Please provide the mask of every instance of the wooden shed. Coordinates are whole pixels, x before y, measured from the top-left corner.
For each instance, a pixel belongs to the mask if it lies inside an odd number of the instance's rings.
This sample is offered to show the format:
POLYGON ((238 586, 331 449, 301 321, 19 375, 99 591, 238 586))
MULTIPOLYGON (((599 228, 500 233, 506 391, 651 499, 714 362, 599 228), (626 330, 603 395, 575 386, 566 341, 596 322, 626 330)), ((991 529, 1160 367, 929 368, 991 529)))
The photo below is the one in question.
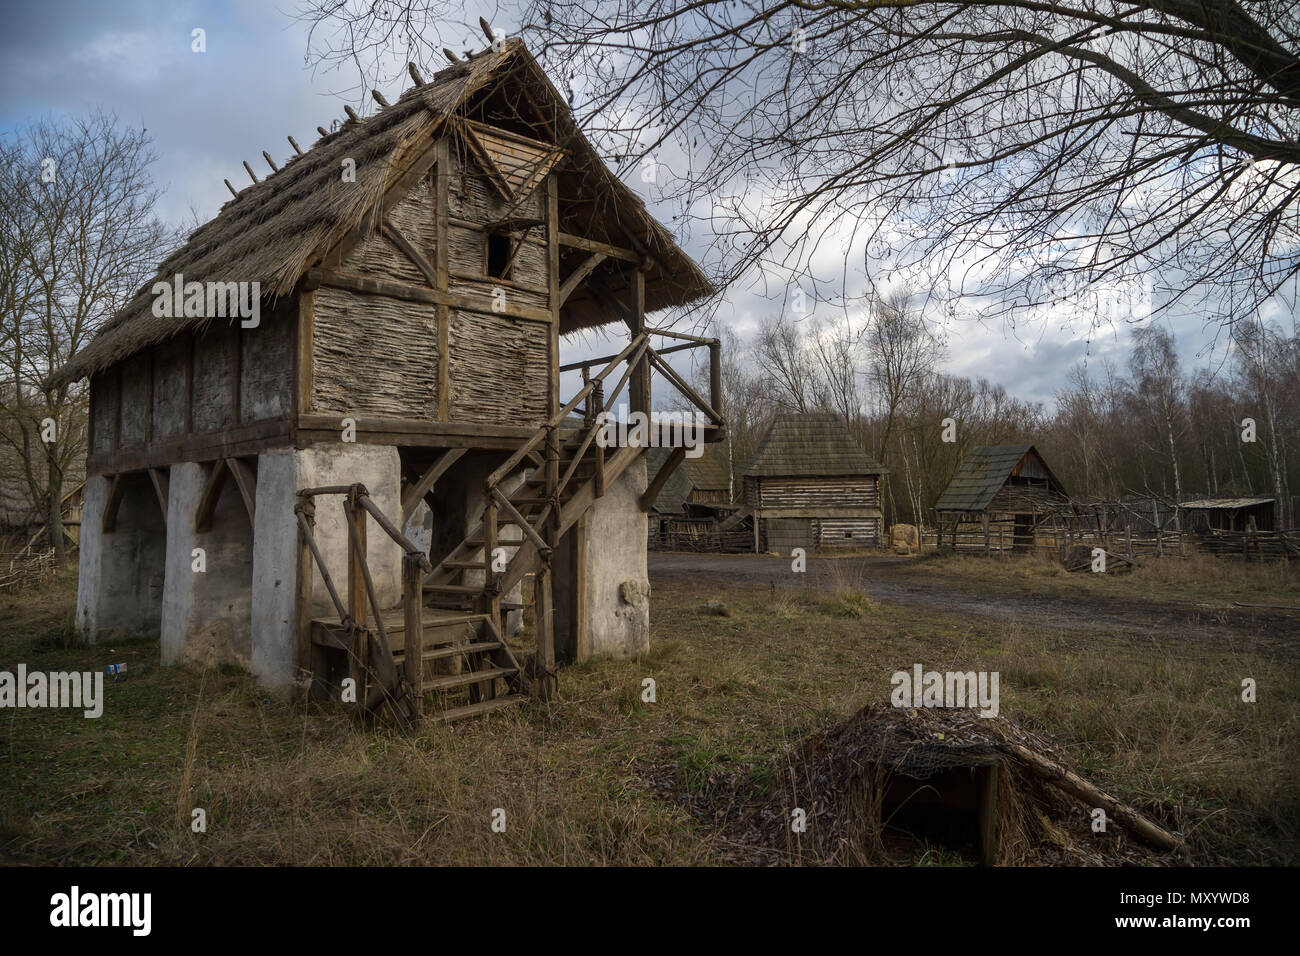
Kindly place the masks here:
POLYGON ((1243 532, 1253 529, 1257 531, 1273 531, 1275 527, 1275 498, 1262 498, 1243 497, 1239 498, 1207 498, 1184 501, 1179 504, 1179 509, 1182 514, 1181 528, 1188 531, 1220 531, 1243 532))
POLYGON ((1047 518, 1058 515, 1069 499, 1064 487, 1032 444, 978 446, 963 461, 936 503, 940 549, 946 542, 956 550, 958 529, 965 523, 979 526, 981 550, 988 550, 996 539, 1009 540, 1015 551, 1033 548, 1035 528, 1047 518))
POLYGON ((799 413, 784 411, 777 414, 752 459, 743 467, 743 505, 753 520, 753 544, 755 551, 772 550, 785 552, 794 547, 809 549, 841 549, 879 546, 881 530, 881 480, 888 470, 872 459, 852 437, 841 418, 833 413, 799 413))
POLYGON ((637 654, 648 646, 644 446, 602 446, 600 418, 619 402, 649 414, 652 374, 707 414, 706 440, 722 435, 717 384, 707 401, 683 383, 653 347, 661 338, 708 350, 717 383, 718 341, 648 328, 646 314, 711 294, 705 276, 580 134, 565 101, 521 42, 515 38, 454 63, 426 82, 412 66, 413 87, 366 119, 355 114, 304 151, 290 138, 295 153, 240 190, 53 379, 90 378, 90 430, 77 625, 91 640, 115 632, 160 634, 164 663, 214 655, 243 665, 272 688, 306 687, 334 695, 343 676, 360 682, 359 707, 388 702, 403 721, 421 713, 426 692, 446 718, 481 712, 554 687, 556 655, 637 654), (535 659, 524 668, 505 634, 521 583, 533 575, 538 627, 535 659), (562 364, 562 335, 613 323, 627 338, 614 355, 562 364), (582 387, 568 401, 560 395, 562 372, 582 370, 582 387))
MULTIPOLYGON (((686 458, 661 489, 651 509, 650 547, 671 550, 704 550, 708 551, 747 550, 747 542, 740 541, 744 532, 722 532, 720 524, 738 509, 731 496, 732 483, 725 445, 706 445, 698 458, 686 458)), ((650 449, 650 468, 656 471, 671 455, 670 449, 650 449)))

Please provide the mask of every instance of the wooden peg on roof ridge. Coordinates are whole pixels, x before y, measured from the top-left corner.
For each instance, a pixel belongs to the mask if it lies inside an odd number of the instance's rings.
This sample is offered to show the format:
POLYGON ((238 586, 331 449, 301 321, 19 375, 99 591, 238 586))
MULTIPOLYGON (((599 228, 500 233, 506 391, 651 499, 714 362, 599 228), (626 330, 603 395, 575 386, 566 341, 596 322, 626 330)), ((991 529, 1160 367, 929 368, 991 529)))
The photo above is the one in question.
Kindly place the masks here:
POLYGON ((416 85, 425 85, 425 81, 414 62, 408 62, 408 72, 416 85))
POLYGON ((353 108, 348 105, 344 105, 344 110, 349 119, 355 122, 360 122, 361 118, 353 108))
POLYGON ((480 16, 478 21, 483 32, 490 44, 495 42, 495 37, 490 25, 488 23, 484 18, 480 16))
POLYGON ((374 99, 380 106, 382 108, 387 108, 391 105, 378 90, 372 90, 371 92, 374 99))
POLYGON ((262 154, 274 172, 278 172, 279 170, 273 159, 267 151, 263 150, 262 154))
POLYGON ((296 155, 302 155, 303 152, 293 137, 290 134, 287 138, 289 142, 295 151, 296 155))
POLYGON ((444 47, 442 51, 450 62, 455 63, 460 61, 460 57, 453 51, 448 48, 444 47))
POLYGON ((231 193, 233 197, 237 197, 238 193, 232 185, 228 179, 224 179, 223 181, 231 193))
POLYGON ((328 136, 329 132, 322 126, 318 126, 317 130, 322 137, 328 136))
POLYGON ((259 180, 249 163, 246 161, 242 161, 244 167, 252 179, 253 183, 258 183, 259 180))

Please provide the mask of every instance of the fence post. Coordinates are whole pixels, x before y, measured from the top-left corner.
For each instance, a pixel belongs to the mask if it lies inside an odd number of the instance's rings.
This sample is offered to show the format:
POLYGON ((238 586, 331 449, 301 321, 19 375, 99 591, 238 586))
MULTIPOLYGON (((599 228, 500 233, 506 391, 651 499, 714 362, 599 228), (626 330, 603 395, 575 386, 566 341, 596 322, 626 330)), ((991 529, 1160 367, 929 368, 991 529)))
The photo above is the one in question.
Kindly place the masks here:
POLYGON ((982 526, 984 542, 984 553, 987 558, 990 554, 990 533, 988 516, 987 511, 982 514, 982 526))
MULTIPOLYGON (((296 619, 294 655, 296 668, 313 672, 311 637, 313 576, 312 553, 306 530, 299 526, 297 544, 295 615, 296 619)), ((308 529, 314 528, 314 500, 306 497, 298 506, 299 513, 303 516, 308 529)), ((325 675, 313 675, 313 681, 325 675)))
POLYGON ((423 644, 424 634, 422 616, 423 594, 423 574, 419 556, 408 554, 403 557, 403 589, 405 645, 405 667, 407 680, 410 685, 413 717, 418 720, 423 714, 423 644))

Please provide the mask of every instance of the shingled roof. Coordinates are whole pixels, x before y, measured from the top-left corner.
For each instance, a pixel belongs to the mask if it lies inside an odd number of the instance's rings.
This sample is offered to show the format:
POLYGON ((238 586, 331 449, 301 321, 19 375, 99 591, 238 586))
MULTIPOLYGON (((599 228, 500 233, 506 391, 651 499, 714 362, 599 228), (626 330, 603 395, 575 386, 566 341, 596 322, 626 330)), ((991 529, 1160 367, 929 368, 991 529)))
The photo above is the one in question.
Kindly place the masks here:
MULTIPOLYGON (((201 317, 154 317, 152 285, 182 273, 187 281, 258 281, 264 298, 290 294, 302 276, 345 238, 353 240, 375 232, 380 217, 374 215, 390 187, 423 156, 446 125, 454 126, 471 103, 509 83, 543 107, 558 143, 566 152, 555 172, 585 186, 605 221, 612 223, 614 244, 640 246, 649 260, 645 286, 647 312, 687 303, 715 291, 698 266, 678 247, 670 233, 646 211, 643 201, 606 166, 578 128, 565 101, 518 38, 510 38, 499 51, 488 50, 436 73, 430 82, 410 88, 395 102, 369 118, 351 119, 224 204, 218 215, 192 233, 186 243, 160 263, 157 277, 149 280, 79 353, 50 377, 52 385, 78 380, 189 329, 199 329, 211 320, 201 317), (344 158, 355 160, 355 183, 343 183, 339 172, 344 158)), ((616 318, 606 308, 575 296, 565 307, 561 332, 603 324, 616 318)), ((561 228, 572 227, 561 208, 561 228)))
POLYGON ((998 491, 1016 472, 1027 455, 1032 452, 1042 464, 1052 483, 1060 490, 1061 485, 1032 444, 978 446, 964 459, 956 473, 935 504, 936 511, 958 511, 979 512, 987 508, 998 491))
POLYGON ((851 436, 841 418, 834 413, 820 412, 805 413, 781 412, 776 416, 755 454, 742 470, 742 475, 757 477, 804 476, 884 475, 889 470, 870 457, 851 436))
MULTIPOLYGON (((713 491, 729 491, 730 483, 728 477, 725 447, 719 444, 704 445, 704 453, 695 459, 687 457, 668 478, 658 494, 653 509, 662 514, 681 514, 685 509, 686 500, 694 489, 713 491)), ((649 451, 649 465, 651 476, 665 463, 672 449, 665 447, 651 447, 649 451)))

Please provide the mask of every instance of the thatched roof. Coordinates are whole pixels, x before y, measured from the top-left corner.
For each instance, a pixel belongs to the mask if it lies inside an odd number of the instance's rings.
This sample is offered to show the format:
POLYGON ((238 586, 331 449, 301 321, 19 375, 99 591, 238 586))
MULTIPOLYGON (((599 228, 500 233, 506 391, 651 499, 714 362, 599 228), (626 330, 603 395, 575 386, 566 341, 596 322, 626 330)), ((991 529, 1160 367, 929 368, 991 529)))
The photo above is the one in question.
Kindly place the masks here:
POLYGON ((842 419, 837 414, 826 412, 797 413, 788 411, 778 413, 755 454, 742 470, 743 476, 764 477, 877 475, 887 474, 888 470, 866 453, 850 434, 842 419))
MULTIPOLYGON (((670 233, 647 213, 643 202, 607 168, 577 126, 566 103, 518 38, 511 38, 498 53, 489 50, 436 73, 430 82, 408 89, 399 100, 371 117, 348 121, 224 204, 217 216, 191 234, 187 242, 159 265, 157 277, 147 282, 80 352, 50 377, 55 384, 89 376, 145 348, 211 321, 204 318, 162 318, 152 315, 152 285, 182 273, 187 281, 259 281, 264 298, 290 294, 304 274, 359 225, 373 231, 378 217, 371 216, 390 184, 420 156, 453 118, 506 86, 522 90, 546 112, 565 157, 556 168, 568 190, 578 187, 595 199, 614 245, 641 245, 650 260, 645 282, 647 312, 691 302, 715 291, 698 266, 677 246, 670 233), (342 183, 340 172, 343 158, 355 160, 355 183, 342 183)), ((576 298, 566 305, 562 333, 613 321, 607 308, 576 298)), ((567 231, 592 227, 573 216, 561 201, 561 229, 567 231)))
POLYGON ((979 512, 987 508, 996 494, 1011 477, 1017 474, 1026 458, 1032 454, 1047 476, 1052 487, 1063 492, 1063 487, 1031 443, 1018 445, 978 446, 967 456, 934 506, 937 511, 979 512))

